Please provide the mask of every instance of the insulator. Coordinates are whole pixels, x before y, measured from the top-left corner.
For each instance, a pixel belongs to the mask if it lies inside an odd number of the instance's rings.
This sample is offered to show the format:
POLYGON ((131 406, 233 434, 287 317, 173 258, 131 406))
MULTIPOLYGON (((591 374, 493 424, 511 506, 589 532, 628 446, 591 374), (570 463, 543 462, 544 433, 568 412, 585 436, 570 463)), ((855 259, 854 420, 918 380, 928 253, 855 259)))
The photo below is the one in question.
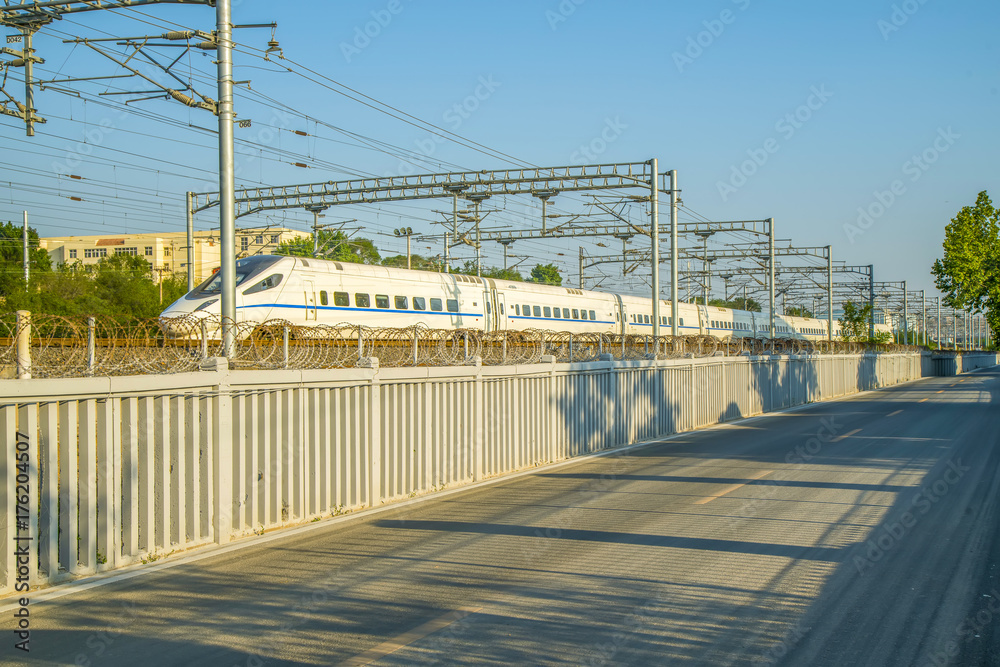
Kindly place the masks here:
POLYGON ((175 90, 169 90, 168 92, 172 98, 185 104, 185 105, 193 107, 198 105, 197 101, 191 97, 185 94, 175 90))
POLYGON ((189 39, 194 36, 194 32, 190 31, 173 31, 167 33, 162 36, 163 39, 172 40, 184 40, 189 39))

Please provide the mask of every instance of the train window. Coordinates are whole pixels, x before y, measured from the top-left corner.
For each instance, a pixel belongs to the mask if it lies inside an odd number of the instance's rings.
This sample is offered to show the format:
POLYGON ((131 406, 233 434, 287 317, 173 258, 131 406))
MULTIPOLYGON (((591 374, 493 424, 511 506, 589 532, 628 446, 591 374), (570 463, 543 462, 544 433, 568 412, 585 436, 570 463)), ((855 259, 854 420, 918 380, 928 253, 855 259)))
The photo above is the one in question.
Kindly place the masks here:
POLYGON ((547 306, 543 308, 543 316, 547 318, 551 318, 551 308, 547 306))
POLYGON ((572 318, 575 319, 579 319, 579 310, 577 309, 572 309, 572 318))
POLYGON ((244 295, 248 295, 260 292, 277 286, 281 283, 283 275, 279 274, 273 274, 254 285, 243 292, 244 295))
POLYGON ((520 306, 517 304, 515 304, 515 315, 519 316, 520 314, 520 306))
POLYGON ((596 320, 596 314, 594 310, 589 310, 590 320, 596 320))
POLYGON ((553 309, 553 317, 559 319, 561 318, 561 309, 557 307, 553 309))
POLYGON ((491 314, 492 313, 491 304, 488 300, 486 303, 486 310, 487 314, 491 314))
POLYGON ((684 319, 682 318, 680 318, 679 321, 680 326, 683 326, 684 324, 684 319))
POLYGON ((522 306, 521 315, 527 317, 531 316, 531 306, 526 304, 525 304, 523 305, 522 306))
POLYGON ((416 310, 422 311, 426 310, 426 302, 425 298, 421 297, 413 297, 412 299, 413 309, 416 310))
POLYGON ((400 310, 408 310, 408 302, 407 297, 403 296, 396 296, 394 299, 395 309, 400 310))
POLYGON ((376 308, 384 309, 389 308, 389 297, 386 295, 376 295, 375 298, 376 304, 376 308))
POLYGON ((648 315, 644 315, 644 322, 645 324, 649 324, 649 317, 648 315))
POLYGON ((328 299, 328 295, 326 291, 320 291, 320 305, 324 306, 328 305, 329 301, 328 299))
POLYGON ((370 307, 370 298, 369 294, 365 293, 355 293, 355 303, 356 307, 362 308, 366 308, 370 307))
POLYGON ((349 298, 349 294, 345 292, 334 292, 334 305, 343 307, 347 307, 350 305, 349 298))
POLYGON ((537 306, 533 306, 532 312, 534 317, 541 317, 541 309, 540 307, 536 305, 537 306))
POLYGON ((430 303, 431 311, 439 312, 443 310, 442 304, 442 300, 439 298, 431 298, 430 303))
POLYGON ((615 321, 618 322, 619 320, 619 316, 617 312, 615 312, 615 321))
POLYGON ((447 308, 448 312, 452 312, 456 313, 459 312, 459 303, 457 299, 447 299, 447 308))
POLYGON ((504 304, 502 303, 498 305, 500 305, 500 313, 501 315, 505 314, 504 311, 504 304))
POLYGON ((570 309, 568 308, 563 308, 562 310, 563 318, 566 319, 570 319, 570 309))

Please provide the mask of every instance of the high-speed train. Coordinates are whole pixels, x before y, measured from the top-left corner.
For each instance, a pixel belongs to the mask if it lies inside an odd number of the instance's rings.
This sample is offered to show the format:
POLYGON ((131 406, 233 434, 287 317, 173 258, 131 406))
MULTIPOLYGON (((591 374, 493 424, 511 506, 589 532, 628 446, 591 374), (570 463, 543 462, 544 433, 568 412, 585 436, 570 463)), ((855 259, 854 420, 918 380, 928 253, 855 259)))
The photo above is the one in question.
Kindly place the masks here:
MULTIPOLYGON (((295 257, 263 255, 240 259, 236 264, 236 321, 259 322, 278 319, 304 325, 352 323, 357 325, 403 328, 418 325, 436 329, 469 328, 485 331, 539 329, 576 333, 651 334, 652 301, 639 297, 522 282, 295 257)), ((724 339, 731 337, 767 337, 768 321, 766 314, 682 303, 677 314, 678 333, 710 335, 724 339)), ((217 273, 163 311, 161 318, 220 316, 221 272, 217 273)), ((776 315, 775 322, 777 337, 827 340, 827 320, 776 315)), ((661 334, 668 334, 674 318, 669 301, 660 301, 661 334)), ((835 322, 833 336, 839 335, 839 327, 835 322)))

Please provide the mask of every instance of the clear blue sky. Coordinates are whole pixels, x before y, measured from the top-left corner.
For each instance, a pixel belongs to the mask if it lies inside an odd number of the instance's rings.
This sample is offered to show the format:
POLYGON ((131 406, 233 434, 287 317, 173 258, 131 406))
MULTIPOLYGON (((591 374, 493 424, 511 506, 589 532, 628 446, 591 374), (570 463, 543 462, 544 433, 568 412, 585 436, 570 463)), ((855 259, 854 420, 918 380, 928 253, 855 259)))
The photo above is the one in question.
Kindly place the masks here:
MULTIPOLYGON (((241 184, 283 184, 345 179, 353 175, 504 167, 515 161, 539 165, 603 162, 640 162, 656 156, 662 169, 678 169, 685 204, 694 212, 720 220, 774 217, 781 236, 799 245, 834 245, 834 257, 855 264, 876 263, 877 280, 908 280, 913 289, 934 289, 927 269, 939 253, 945 223, 984 188, 999 196, 1000 96, 1000 4, 983 0, 849 0, 837 3, 731 0, 692 3, 583 1, 423 2, 409 0, 342 3, 314 0, 283 3, 243 0, 233 8, 236 23, 278 21, 277 38, 287 58, 328 78, 276 71, 259 57, 271 31, 239 30, 236 78, 251 80, 252 89, 294 109, 281 117, 263 98, 241 92, 236 110, 255 125, 241 130, 241 184), (344 97, 331 80, 490 148, 486 151, 434 140, 431 133, 344 97), (417 152, 408 163, 372 140, 417 152), (857 225, 860 207, 874 213, 864 229, 857 225), (581 152, 581 145, 604 150, 594 157, 581 152), (285 129, 267 132, 269 122, 285 129), (337 127, 365 138, 347 137, 337 127)), ((3 156, 11 185, 0 182, 0 215, 17 220, 25 207, 43 235, 181 229, 183 191, 214 189, 214 135, 187 126, 215 127, 211 114, 163 101, 138 102, 121 111, 122 96, 96 95, 140 85, 117 79, 104 84, 68 84, 80 99, 46 89, 37 95, 38 113, 51 119, 29 140, 15 119, 0 116, 3 156)), ((70 36, 136 36, 185 27, 212 29, 213 9, 164 6, 136 12, 81 14, 42 30, 35 44, 45 62, 38 75, 49 78, 117 73, 117 65, 61 42, 70 36)), ((403 247, 386 233, 403 222, 421 232, 442 231, 428 222, 448 203, 330 211, 327 220, 354 217, 388 254, 403 247)), ((575 281, 577 242, 531 242, 512 245, 512 253, 559 262, 570 281, 575 281)), ((183 57, 177 70, 213 98, 209 56, 183 57)), ((536 211, 510 200, 492 218, 501 225, 537 225, 536 211)), ((307 227, 311 216, 295 212, 240 221, 307 227)), ((608 285, 640 290, 640 281, 620 282, 607 265, 608 285)), ((579 210, 580 197, 556 200, 556 209, 579 210)), ((490 264, 502 262, 498 246, 485 254, 490 264)), ((202 229, 213 225, 207 213, 197 221, 202 229)), ((587 252, 603 251, 590 240, 587 252)))

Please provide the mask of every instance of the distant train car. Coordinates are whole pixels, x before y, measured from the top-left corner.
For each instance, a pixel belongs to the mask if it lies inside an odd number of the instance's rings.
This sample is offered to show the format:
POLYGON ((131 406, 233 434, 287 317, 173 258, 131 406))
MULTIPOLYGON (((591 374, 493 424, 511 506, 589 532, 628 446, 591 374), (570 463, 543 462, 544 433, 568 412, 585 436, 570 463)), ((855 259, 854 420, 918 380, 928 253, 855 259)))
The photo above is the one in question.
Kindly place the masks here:
MULTIPOLYGON (((404 328, 416 325, 437 329, 460 328, 494 331, 538 329, 579 333, 646 334, 652 333, 652 300, 640 297, 505 280, 294 257, 266 255, 240 259, 236 264, 236 321, 260 322, 278 319, 304 325, 349 323, 363 326, 404 328)), ((767 336, 769 322, 766 314, 683 303, 676 314, 679 333, 709 335, 719 338, 767 336)), ((164 310, 160 317, 219 317, 221 310, 221 273, 217 273, 164 310)), ((827 340, 827 322, 821 319, 775 316, 777 337, 827 340)), ((668 301, 660 301, 661 333, 669 332, 675 316, 668 301)), ((839 336, 839 327, 835 324, 834 337, 839 336)))

